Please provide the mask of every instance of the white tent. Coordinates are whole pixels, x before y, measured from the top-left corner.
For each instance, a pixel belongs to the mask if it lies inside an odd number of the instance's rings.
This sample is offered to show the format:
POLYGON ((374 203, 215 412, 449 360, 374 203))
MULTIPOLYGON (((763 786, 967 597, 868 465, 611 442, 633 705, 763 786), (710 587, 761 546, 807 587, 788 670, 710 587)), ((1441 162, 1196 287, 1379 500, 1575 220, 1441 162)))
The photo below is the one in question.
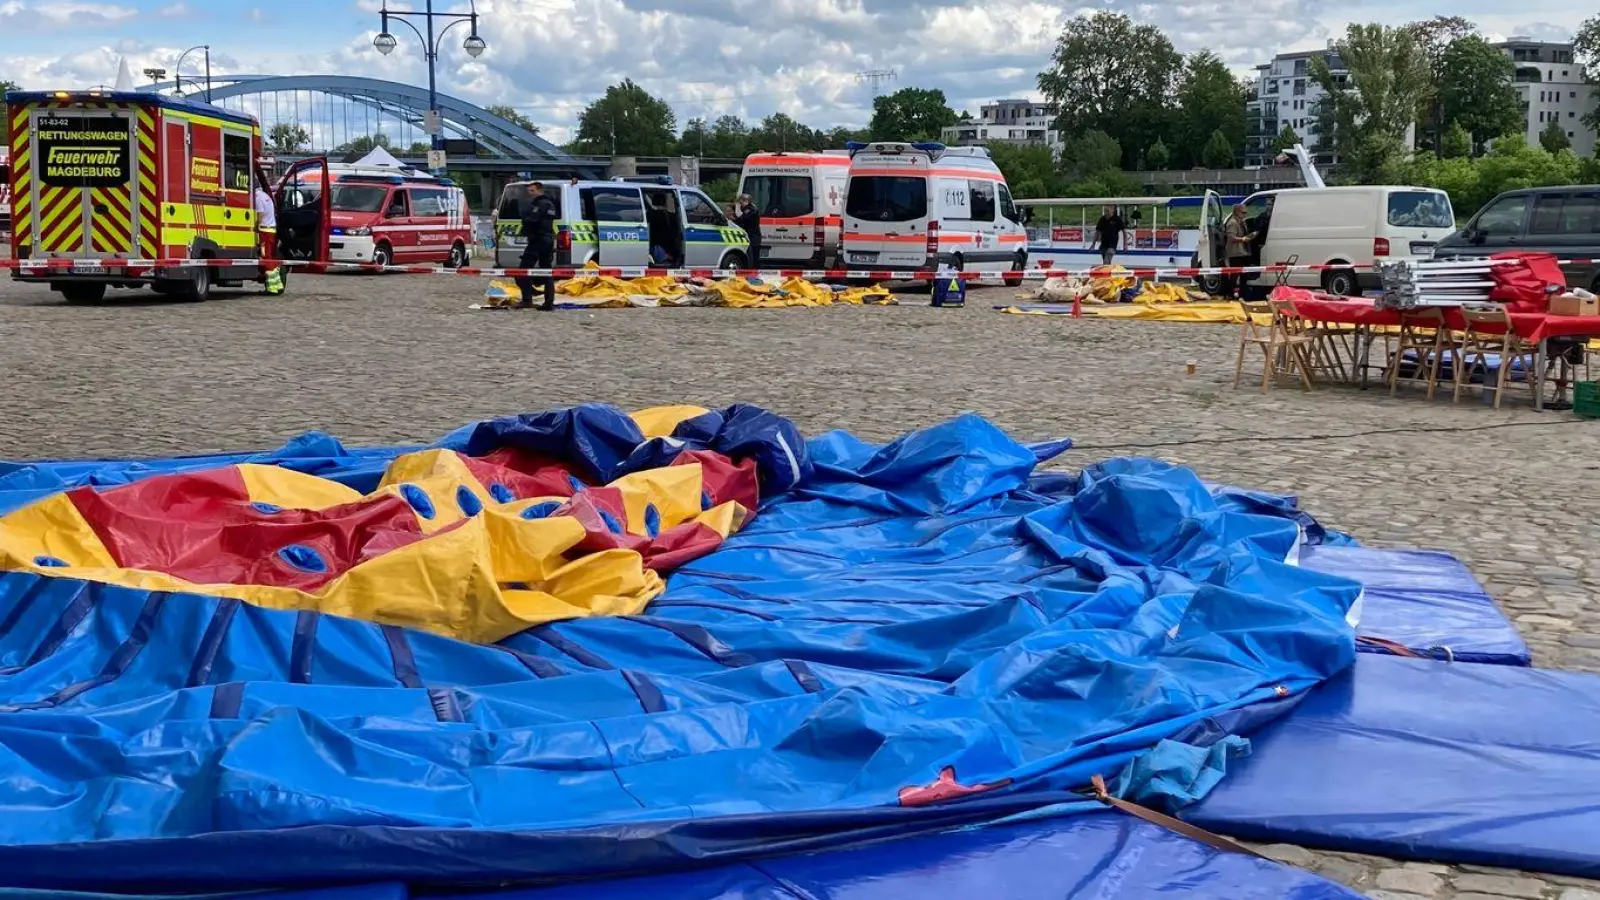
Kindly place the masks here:
POLYGON ((383 147, 379 145, 356 162, 356 166, 379 166, 397 168, 405 168, 403 164, 383 147))
POLYGON ((117 92, 128 92, 134 90, 134 84, 126 57, 122 57, 119 62, 119 68, 113 88, 117 92))

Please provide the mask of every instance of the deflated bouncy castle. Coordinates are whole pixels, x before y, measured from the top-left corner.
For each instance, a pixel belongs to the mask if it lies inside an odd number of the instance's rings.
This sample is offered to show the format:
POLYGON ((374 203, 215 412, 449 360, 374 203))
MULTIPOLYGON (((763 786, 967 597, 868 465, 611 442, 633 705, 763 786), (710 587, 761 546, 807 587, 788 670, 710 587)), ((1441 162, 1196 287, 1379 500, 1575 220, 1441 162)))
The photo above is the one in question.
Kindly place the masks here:
POLYGON ((1600 852, 1567 833, 1600 823, 1584 803, 1547 792, 1533 802, 1562 829, 1511 816, 1483 794, 1496 764, 1548 772, 1552 785, 1600 775, 1593 724, 1550 728, 1503 764, 1482 748, 1514 741, 1545 702, 1600 712, 1600 691, 1579 675, 1552 684, 1465 569, 1446 555, 1369 550, 1314 521, 1292 499, 1206 483, 1190 471, 1148 459, 1108 459, 1074 471, 1047 467, 1070 443, 1026 444, 969 415, 875 446, 842 431, 806 437, 786 418, 749 406, 623 411, 591 405, 474 423, 425 446, 353 449, 315 433, 259 455, 0 464, 0 883, 26 896, 310 893, 369 900, 412 896, 577 897, 1087 897, 1346 898, 1352 891, 1213 841, 1151 811, 1180 815, 1218 831, 1400 855, 1600 873, 1600 852), (1459 727, 1404 707, 1448 702, 1517 707, 1508 722, 1459 727), (1417 815, 1453 790, 1478 800, 1435 828, 1417 815), (1393 771, 1334 764, 1390 755, 1393 771), (1396 716, 1419 722, 1414 742, 1397 737, 1396 716))

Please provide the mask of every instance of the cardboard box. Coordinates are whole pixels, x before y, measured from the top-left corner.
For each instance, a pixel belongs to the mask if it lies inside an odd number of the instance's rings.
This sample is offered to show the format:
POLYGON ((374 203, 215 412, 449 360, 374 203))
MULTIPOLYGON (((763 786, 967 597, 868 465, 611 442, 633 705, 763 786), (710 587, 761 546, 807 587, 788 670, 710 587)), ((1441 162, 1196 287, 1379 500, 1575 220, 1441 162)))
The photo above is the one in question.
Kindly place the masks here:
POLYGON ((1595 316, 1600 315, 1600 301, 1593 297, 1583 298, 1573 294, 1553 295, 1550 300, 1549 311, 1551 315, 1564 316, 1595 316))

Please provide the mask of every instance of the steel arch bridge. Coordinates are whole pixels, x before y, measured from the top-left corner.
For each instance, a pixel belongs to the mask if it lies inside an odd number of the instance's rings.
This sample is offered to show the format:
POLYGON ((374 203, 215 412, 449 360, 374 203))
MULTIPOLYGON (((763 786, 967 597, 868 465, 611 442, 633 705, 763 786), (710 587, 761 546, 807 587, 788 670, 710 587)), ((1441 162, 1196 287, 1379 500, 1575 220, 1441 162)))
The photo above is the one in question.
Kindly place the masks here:
MULTIPOLYGON (((254 96, 258 102, 252 111, 265 121, 273 117, 264 115, 267 95, 322 95, 338 98, 350 106, 378 114, 380 126, 385 116, 420 133, 428 106, 427 90, 415 86, 373 78, 338 75, 213 75, 209 99, 217 105, 230 106, 228 100, 244 101, 254 96)), ((567 163, 575 159, 532 131, 476 105, 444 93, 436 95, 445 135, 474 139, 494 159, 567 163)), ((165 81, 142 87, 143 91, 164 92, 178 89, 176 81, 165 81)), ((313 133, 337 133, 337 117, 319 131, 319 123, 311 121, 313 133)), ((277 121, 302 121, 296 101, 296 117, 277 121)), ((353 133, 347 121, 346 137, 353 133)), ((196 80, 190 78, 189 86, 192 90, 196 80)))

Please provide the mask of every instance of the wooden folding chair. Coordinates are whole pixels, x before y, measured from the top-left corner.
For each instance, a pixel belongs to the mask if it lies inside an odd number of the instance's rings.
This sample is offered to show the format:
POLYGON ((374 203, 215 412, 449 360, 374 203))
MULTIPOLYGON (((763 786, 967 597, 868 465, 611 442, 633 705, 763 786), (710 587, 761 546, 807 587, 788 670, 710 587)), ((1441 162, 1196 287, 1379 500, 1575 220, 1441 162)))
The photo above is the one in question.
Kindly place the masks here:
POLYGON ((1424 382, 1427 387, 1426 397, 1430 400, 1435 397, 1442 359, 1446 352, 1452 354, 1453 369, 1461 366, 1457 353, 1458 343, 1453 337, 1441 308, 1432 307, 1402 313, 1398 338, 1390 361, 1388 379, 1391 396, 1395 395, 1400 381, 1424 382), (1416 363, 1409 376, 1402 378, 1401 370, 1408 351, 1415 355, 1416 363))
POLYGON ((1345 331, 1335 326, 1310 321, 1301 316, 1289 301, 1271 301, 1275 317, 1279 319, 1285 331, 1290 335, 1305 340, 1302 363, 1313 381, 1321 375, 1334 382, 1343 382, 1348 380, 1345 358, 1348 354, 1353 366, 1354 360, 1353 351, 1342 352, 1340 340, 1345 331))
POLYGON ((1311 339, 1303 335, 1291 333, 1287 316, 1280 314, 1278 307, 1288 307, 1288 316, 1294 316, 1292 304, 1287 301, 1270 301, 1263 303, 1241 301, 1240 305, 1245 315, 1236 362, 1234 388, 1237 389, 1241 381, 1247 348, 1254 346, 1262 350, 1264 358, 1261 385, 1262 392, 1266 393, 1272 383, 1282 376, 1299 376, 1304 391, 1313 389, 1306 354, 1311 339), (1267 318, 1268 324, 1259 324, 1258 318, 1267 318))
POLYGON ((1468 386, 1472 373, 1481 367, 1484 374, 1481 390, 1494 390, 1494 408, 1500 408, 1505 391, 1515 372, 1520 371, 1520 384, 1532 393, 1538 391, 1537 364, 1537 344, 1526 341, 1514 333, 1510 317, 1503 307, 1483 308, 1465 307, 1461 310, 1467 325, 1460 338, 1454 375, 1453 402, 1459 402, 1463 388, 1468 386), (1494 377, 1494 386, 1490 388, 1491 357, 1498 359, 1497 372, 1494 377))

